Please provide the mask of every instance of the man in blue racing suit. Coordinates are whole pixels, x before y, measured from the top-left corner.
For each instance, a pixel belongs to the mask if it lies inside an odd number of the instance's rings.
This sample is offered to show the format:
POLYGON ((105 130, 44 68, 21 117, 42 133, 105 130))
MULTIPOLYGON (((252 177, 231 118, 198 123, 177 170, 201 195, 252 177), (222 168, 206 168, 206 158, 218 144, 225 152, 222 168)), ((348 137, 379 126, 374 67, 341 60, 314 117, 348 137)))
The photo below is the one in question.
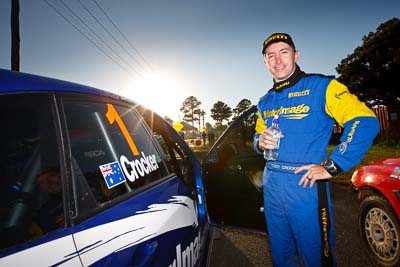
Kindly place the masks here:
POLYGON ((328 180, 341 171, 347 171, 360 162, 372 143, 379 130, 379 124, 374 113, 342 84, 332 77, 315 74, 305 74, 297 64, 299 54, 291 37, 284 33, 274 33, 263 42, 264 63, 274 78, 274 87, 258 101, 258 116, 254 141, 254 150, 261 155, 264 150, 272 148, 276 142, 268 128, 275 114, 279 116, 279 126, 282 132, 278 157, 276 161, 267 161, 263 179, 265 216, 274 266, 334 266, 335 262, 333 257, 334 235, 331 203, 328 180), (327 149, 335 121, 345 129, 339 144, 328 157, 327 149))

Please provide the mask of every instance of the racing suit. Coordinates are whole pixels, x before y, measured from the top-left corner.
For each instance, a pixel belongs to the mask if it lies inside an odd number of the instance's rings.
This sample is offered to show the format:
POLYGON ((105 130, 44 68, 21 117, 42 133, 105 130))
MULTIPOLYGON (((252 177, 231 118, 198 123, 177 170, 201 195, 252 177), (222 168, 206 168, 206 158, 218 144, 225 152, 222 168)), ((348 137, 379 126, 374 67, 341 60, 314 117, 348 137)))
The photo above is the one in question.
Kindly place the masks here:
POLYGON ((339 143, 329 157, 343 170, 347 171, 360 162, 372 143, 379 130, 379 124, 372 110, 350 93, 347 88, 332 77, 315 74, 306 74, 296 65, 296 70, 287 80, 275 83, 273 88, 258 101, 258 116, 253 146, 257 153, 262 153, 258 146, 259 137, 264 129, 271 124, 274 115, 279 115, 279 125, 284 136, 280 142, 279 154, 276 161, 268 161, 264 170, 263 182, 264 208, 273 261, 275 266, 299 266, 299 255, 304 266, 326 266, 335 265, 332 254, 334 246, 334 235, 331 203, 328 180, 317 180, 316 186, 304 188, 297 184, 304 173, 294 174, 294 170, 301 166, 311 164, 320 164, 327 156, 327 149, 335 121, 345 129, 339 143))

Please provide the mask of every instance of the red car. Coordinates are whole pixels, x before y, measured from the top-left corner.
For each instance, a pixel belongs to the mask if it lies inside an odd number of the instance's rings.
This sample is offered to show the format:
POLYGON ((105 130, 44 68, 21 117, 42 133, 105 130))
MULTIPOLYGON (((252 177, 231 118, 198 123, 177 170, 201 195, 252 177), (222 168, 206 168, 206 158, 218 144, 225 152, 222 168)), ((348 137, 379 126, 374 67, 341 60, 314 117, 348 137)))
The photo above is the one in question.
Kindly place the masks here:
POLYGON ((400 266, 400 158, 393 158, 391 159, 384 159, 374 162, 369 165, 359 167, 353 174, 352 179, 353 188, 358 191, 358 195, 362 202, 360 207, 359 222, 362 238, 370 254, 375 261, 382 266, 400 266))

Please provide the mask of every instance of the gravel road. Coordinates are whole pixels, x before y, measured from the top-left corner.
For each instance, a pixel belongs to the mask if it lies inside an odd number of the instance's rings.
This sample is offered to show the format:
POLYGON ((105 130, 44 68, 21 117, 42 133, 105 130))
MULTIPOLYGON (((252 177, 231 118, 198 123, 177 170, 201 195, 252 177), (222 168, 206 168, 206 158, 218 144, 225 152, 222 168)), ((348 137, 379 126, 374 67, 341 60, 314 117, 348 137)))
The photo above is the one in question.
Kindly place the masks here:
MULTIPOLYGON (((356 195, 349 186, 340 185, 332 183, 331 188, 331 194, 334 207, 334 223, 336 235, 335 257, 337 262, 337 267, 371 267, 376 266, 368 257, 361 242, 358 227, 358 216, 359 202, 356 195)), ((224 229, 217 229, 214 232, 213 248, 210 261, 210 267, 230 267, 241 266, 239 267, 256 266, 265 267, 272 266, 270 256, 267 236, 262 233, 252 233, 234 230, 224 229)))

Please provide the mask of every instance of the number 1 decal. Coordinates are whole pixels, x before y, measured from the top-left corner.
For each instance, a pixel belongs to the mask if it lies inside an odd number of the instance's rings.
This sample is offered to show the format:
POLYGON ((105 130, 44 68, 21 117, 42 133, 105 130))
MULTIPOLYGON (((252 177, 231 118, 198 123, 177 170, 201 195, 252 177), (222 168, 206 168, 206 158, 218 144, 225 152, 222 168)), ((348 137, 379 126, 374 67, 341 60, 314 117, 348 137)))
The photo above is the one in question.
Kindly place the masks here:
POLYGON ((108 120, 111 125, 116 121, 129 146, 130 147, 132 152, 135 156, 139 156, 139 152, 135 144, 126 127, 124 123, 120 117, 118 113, 112 104, 107 104, 107 111, 106 116, 108 120))

